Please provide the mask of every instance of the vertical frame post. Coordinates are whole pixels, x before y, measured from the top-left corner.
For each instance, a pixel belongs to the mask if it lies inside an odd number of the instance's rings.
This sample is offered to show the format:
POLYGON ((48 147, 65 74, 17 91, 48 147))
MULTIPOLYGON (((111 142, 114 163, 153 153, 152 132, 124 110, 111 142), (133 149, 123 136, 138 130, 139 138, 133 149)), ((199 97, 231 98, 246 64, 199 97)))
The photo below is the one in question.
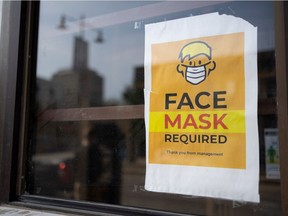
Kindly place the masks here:
POLYGON ((15 130, 16 125, 15 116, 16 94, 17 84, 18 58, 19 48, 19 43, 21 7, 21 1, 3 1, 2 14, 1 34, 0 41, 0 192, 1 190, 0 198, 0 202, 9 202, 10 197, 12 166, 12 159, 17 153, 13 150, 16 137, 15 130))
POLYGON ((278 122, 280 150, 280 165, 281 187, 282 215, 288 215, 288 168, 287 164, 288 160, 287 158, 288 154, 288 3, 281 1, 275 3, 275 43, 276 65, 277 96, 278 107, 278 122))

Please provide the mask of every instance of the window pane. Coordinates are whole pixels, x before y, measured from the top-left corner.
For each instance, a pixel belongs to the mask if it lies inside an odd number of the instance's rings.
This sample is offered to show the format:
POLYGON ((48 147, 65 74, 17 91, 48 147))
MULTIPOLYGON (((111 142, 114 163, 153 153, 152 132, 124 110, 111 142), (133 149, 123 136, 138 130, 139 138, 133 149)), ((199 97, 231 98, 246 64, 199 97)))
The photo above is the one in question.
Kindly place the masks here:
POLYGON ((274 43, 274 13, 273 2, 225 2, 227 3, 176 1, 163 2, 119 1, 60 2, 42 1, 40 9, 40 19, 38 49, 38 58, 35 85, 35 106, 33 112, 30 153, 29 170, 30 174, 28 192, 32 194, 76 200, 90 201, 184 213, 207 215, 242 215, 247 214, 268 215, 281 213, 280 182, 276 172, 279 167, 279 152, 276 143, 272 151, 269 144, 277 142, 276 81, 274 43), (144 28, 146 24, 205 14, 214 12, 231 15, 243 18, 258 28, 259 129, 260 145, 260 204, 254 204, 199 197, 148 192, 144 190, 145 168, 145 151, 144 99, 143 95, 144 81, 144 28))

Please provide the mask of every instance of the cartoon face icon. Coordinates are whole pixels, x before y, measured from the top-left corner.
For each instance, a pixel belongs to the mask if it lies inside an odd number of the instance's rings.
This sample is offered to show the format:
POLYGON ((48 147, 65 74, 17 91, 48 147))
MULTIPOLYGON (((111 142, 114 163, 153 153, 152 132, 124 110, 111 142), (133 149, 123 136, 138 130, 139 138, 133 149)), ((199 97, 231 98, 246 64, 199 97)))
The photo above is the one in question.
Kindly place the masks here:
POLYGON ((205 43, 201 41, 195 41, 197 42, 192 42, 184 46, 181 50, 179 56, 179 58, 181 62, 177 67, 177 71, 182 74, 182 75, 186 80, 188 82, 194 85, 196 85, 204 81, 210 74, 210 72, 216 68, 216 63, 212 59, 211 47, 209 46, 205 43))

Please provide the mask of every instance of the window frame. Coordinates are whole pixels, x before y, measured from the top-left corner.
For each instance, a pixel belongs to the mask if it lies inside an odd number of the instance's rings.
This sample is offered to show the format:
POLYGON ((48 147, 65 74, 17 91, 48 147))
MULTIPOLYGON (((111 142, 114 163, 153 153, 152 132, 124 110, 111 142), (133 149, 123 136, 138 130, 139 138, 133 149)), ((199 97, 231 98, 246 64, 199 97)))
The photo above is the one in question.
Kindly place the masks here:
POLYGON ((277 98, 278 120, 279 140, 280 162, 280 175, 281 195, 282 207, 283 215, 288 215, 288 193, 284 193, 288 190, 288 169, 287 165, 288 145, 288 135, 287 131, 288 125, 288 85, 287 87, 288 79, 288 16, 288 3, 284 1, 282 2, 274 2, 275 12, 275 52, 276 68, 277 98))
POLYGON ((1 167, 0 172, 0 190, 3 194, 0 197, 0 202, 7 202, 15 199, 17 180, 17 172, 12 172, 12 170, 17 170, 18 164, 18 143, 19 137, 17 133, 19 130, 19 122, 16 121, 20 116, 21 111, 20 106, 16 106, 16 104, 20 103, 21 97, 19 94, 19 90, 21 83, 16 81, 20 79, 22 75, 18 70, 21 64, 20 57, 21 53, 19 48, 24 45, 19 39, 21 29, 20 25, 21 25, 21 2, 15 1, 11 2, 3 1, 2 10, 1 36, 0 47, 1 56, 0 63, 0 86, 1 90, 0 97, 1 102, 0 109, 0 138, 1 136, 0 145, 0 163, 1 167))
MULTIPOLYGON (((174 213, 130 207, 80 201, 65 200, 31 195, 23 195, 26 184, 29 179, 25 169, 28 164, 25 163, 30 141, 28 136, 29 124, 29 108, 33 100, 30 92, 33 88, 31 80, 36 79, 35 74, 37 58, 37 44, 40 1, 3 1, 0 47, 0 51, 2 58, 0 58, 0 159, 0 203, 9 203, 16 206, 20 206, 57 211, 61 212, 94 215, 101 213, 119 214, 128 215, 178 215, 174 213)), ((288 215, 288 193, 284 193, 288 188, 288 169, 287 165, 288 145, 288 135, 287 131, 288 125, 288 44, 288 3, 283 1, 279 2, 275 1, 275 36, 276 44, 275 46, 276 64, 278 124, 280 149, 281 194, 282 210, 284 215, 288 215)), ((137 119, 144 115, 144 109, 142 105, 136 106, 137 110, 137 119)), ((128 106, 122 108, 125 110, 130 109, 128 106)), ((92 111, 87 108, 87 112, 92 111)))

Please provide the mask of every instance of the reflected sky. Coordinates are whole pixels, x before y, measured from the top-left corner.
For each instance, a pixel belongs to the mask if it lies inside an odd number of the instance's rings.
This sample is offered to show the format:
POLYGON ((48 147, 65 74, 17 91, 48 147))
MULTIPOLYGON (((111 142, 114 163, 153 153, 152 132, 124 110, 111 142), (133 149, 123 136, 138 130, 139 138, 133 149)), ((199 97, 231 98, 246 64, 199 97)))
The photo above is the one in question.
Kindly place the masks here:
POLYGON ((0 0, 0 24, 2 20, 2 0, 0 0))
MULTIPOLYGON (((241 17, 247 20, 258 27, 258 46, 259 50, 269 50, 274 48, 273 10, 270 10, 274 2, 234 2, 205 7, 200 9, 192 9, 179 12, 175 6, 175 12, 165 15, 149 17, 144 19, 130 21, 115 25, 110 25, 102 27, 104 43, 95 43, 96 29, 91 28, 81 33, 79 31, 79 25, 76 21, 81 15, 85 15, 87 21, 86 26, 95 24, 89 22, 102 15, 111 14, 111 21, 116 12, 133 9, 132 15, 139 16, 144 13, 141 7, 153 4, 156 6, 160 2, 142 2, 138 1, 134 2, 104 2, 96 1, 80 2, 42 1, 40 9, 39 39, 38 48, 37 77, 49 80, 59 70, 71 68, 73 57, 73 38, 80 34, 84 35, 85 40, 89 42, 89 57, 88 62, 89 68, 95 70, 98 74, 104 78, 104 99, 121 101, 124 90, 133 84, 134 74, 135 68, 144 65, 144 49, 145 35, 144 28, 145 24, 214 12, 223 13, 241 17), (67 24, 68 28, 67 32, 56 28, 59 24, 60 18, 63 14, 69 16, 67 24)), ((182 2, 182 4, 190 4, 189 8, 193 8, 198 2, 182 2)))

